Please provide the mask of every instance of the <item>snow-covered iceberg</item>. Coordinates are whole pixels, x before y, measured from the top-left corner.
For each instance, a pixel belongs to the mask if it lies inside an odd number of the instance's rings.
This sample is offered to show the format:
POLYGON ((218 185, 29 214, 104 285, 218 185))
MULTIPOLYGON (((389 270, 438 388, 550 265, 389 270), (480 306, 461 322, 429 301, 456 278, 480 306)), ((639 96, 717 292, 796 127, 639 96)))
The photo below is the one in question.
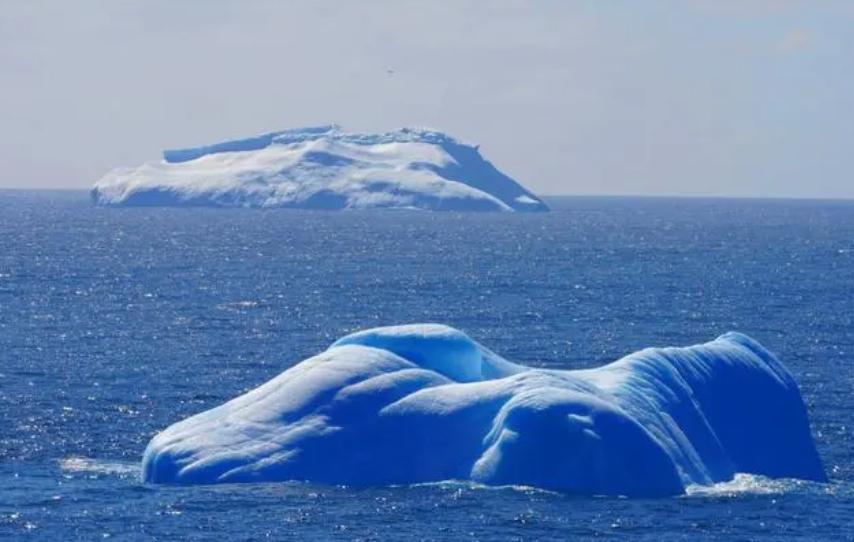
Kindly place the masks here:
POLYGON ((113 169, 97 182, 91 192, 94 201, 101 205, 140 206, 286 207, 324 209, 363 208, 407 208, 464 211, 544 211, 548 208, 539 198, 483 159, 477 147, 462 143, 447 135, 436 131, 407 129, 381 134, 346 133, 332 125, 284 131, 202 147, 164 151, 163 161, 146 163, 137 167, 113 169))
POLYGON ((708 484, 732 479, 736 472, 824 481, 826 475, 813 443, 806 411, 796 384, 782 364, 758 343, 744 335, 730 332, 709 343, 686 348, 646 349, 600 368, 574 371, 534 369, 509 362, 456 330, 436 323, 372 329, 343 337, 322 353, 293 366, 265 384, 222 405, 179 422, 154 437, 143 454, 142 471, 146 482, 195 484, 295 480, 354 485, 402 484, 457 479, 495 485, 523 485, 583 494, 658 496, 680 494, 690 484, 708 484))

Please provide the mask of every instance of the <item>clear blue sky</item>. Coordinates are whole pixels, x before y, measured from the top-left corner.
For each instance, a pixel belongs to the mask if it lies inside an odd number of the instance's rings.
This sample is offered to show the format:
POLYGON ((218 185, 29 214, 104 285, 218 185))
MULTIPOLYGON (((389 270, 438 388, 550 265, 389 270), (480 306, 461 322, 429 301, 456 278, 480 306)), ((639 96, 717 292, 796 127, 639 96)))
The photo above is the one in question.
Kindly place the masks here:
POLYGON ((348 130, 371 131, 425 125, 480 144, 486 158, 540 194, 645 194, 854 197, 854 2, 734 1, 486 1, 217 1, 211 0, 75 1, 4 0, 0 20, 0 187, 86 188, 109 168, 157 159, 162 148, 194 145, 296 126, 336 122, 348 130))

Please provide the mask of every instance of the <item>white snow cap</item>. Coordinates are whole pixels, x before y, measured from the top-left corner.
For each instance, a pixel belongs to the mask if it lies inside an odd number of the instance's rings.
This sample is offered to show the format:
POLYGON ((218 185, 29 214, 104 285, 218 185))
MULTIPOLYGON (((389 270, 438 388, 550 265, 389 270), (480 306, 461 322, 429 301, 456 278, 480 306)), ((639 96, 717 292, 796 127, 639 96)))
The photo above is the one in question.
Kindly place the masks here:
POLYGON ((465 211, 547 211, 547 207, 540 199, 482 158, 477 147, 462 143, 438 131, 408 128, 381 134, 346 133, 334 124, 283 131, 201 147, 164 151, 164 161, 146 163, 136 167, 114 169, 97 182, 92 189, 93 200, 100 205, 137 206, 290 207, 323 209, 396 208, 465 211))

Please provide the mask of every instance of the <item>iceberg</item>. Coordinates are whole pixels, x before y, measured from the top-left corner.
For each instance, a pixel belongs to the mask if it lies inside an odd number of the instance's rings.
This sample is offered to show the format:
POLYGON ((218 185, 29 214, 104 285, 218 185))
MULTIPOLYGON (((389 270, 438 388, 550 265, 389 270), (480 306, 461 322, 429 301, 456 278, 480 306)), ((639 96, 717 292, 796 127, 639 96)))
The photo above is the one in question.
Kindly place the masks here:
POLYGON ((163 151, 163 160, 128 168, 115 168, 94 184, 91 195, 96 204, 111 206, 189 206, 334 209, 399 208, 458 211, 547 211, 547 207, 539 198, 496 168, 482 157, 477 146, 468 145, 440 132, 421 129, 407 129, 381 134, 348 133, 331 125, 283 131, 195 148, 163 151))
POLYGON ((597 369, 557 370, 530 368, 508 361, 457 330, 437 323, 374 328, 343 337, 323 352, 292 367, 261 386, 222 405, 170 426, 150 440, 142 460, 142 478, 149 483, 198 484, 299 480, 360 486, 464 480, 491 485, 521 485, 584 495, 667 496, 685 493, 686 487, 732 480, 737 473, 825 481, 825 472, 814 445, 804 403, 790 372, 768 351, 748 336, 730 332, 706 344, 682 348, 645 349, 597 369))

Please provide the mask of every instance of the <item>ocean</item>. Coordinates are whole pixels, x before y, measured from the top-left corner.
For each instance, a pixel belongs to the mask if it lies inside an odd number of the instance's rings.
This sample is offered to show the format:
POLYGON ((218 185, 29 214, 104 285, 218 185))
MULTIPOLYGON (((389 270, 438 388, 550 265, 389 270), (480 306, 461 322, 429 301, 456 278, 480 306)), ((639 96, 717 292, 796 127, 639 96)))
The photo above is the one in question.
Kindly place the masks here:
POLYGON ((547 199, 554 211, 542 214, 465 214, 406 211, 325 211, 94 207, 84 191, 0 191, 0 538, 30 540, 543 540, 632 538, 642 540, 853 540, 854 532, 854 201, 571 197, 547 199), (694 487, 684 496, 662 499, 597 498, 553 493, 530 488, 486 487, 454 481, 403 487, 353 488, 299 482, 188 487, 142 485, 138 462, 148 439, 171 423, 221 403, 260 384, 347 333, 371 326, 434 321, 452 325, 510 360, 532 366, 570 369, 599 366, 646 346, 694 345, 733 329, 749 334, 778 355, 796 377, 809 411, 813 434, 831 482, 823 484, 745 476, 712 487, 694 487))

